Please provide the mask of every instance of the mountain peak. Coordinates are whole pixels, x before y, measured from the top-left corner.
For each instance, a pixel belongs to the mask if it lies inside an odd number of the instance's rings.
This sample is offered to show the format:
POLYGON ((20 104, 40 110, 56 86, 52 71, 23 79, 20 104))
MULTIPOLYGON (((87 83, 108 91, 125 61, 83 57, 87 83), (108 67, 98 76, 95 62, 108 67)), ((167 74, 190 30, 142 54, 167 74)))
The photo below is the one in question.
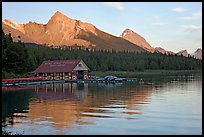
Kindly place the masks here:
POLYGON ((5 20, 4 18, 3 23, 9 25, 13 25, 17 26, 19 25, 10 20, 6 19, 5 20))
POLYGON ((56 22, 65 20, 69 19, 71 19, 60 12, 58 11, 56 12, 55 12, 48 22, 56 22))
POLYGON ((155 52, 169 55, 175 55, 175 53, 171 51, 166 50, 163 48, 159 47, 155 47, 155 52))
POLYGON ((93 25, 89 23, 83 22, 79 20, 73 19, 65 15, 58 11, 56 11, 51 17, 47 23, 45 24, 40 24, 31 22, 29 23, 20 25, 21 28, 25 30, 25 33, 20 33, 18 27, 17 29, 18 24, 10 23, 5 24, 3 23, 7 21, 2 22, 3 30, 5 33, 11 32, 12 36, 14 36, 14 40, 17 41, 19 36, 20 36, 20 40, 23 42, 29 43, 33 43, 45 45, 52 47, 59 48, 80 46, 82 47, 89 48, 93 48, 97 50, 113 50, 113 49, 117 51, 136 51, 140 52, 145 51, 144 49, 128 41, 118 37, 112 36, 112 35, 102 31, 97 28, 93 25))
POLYGON ((182 50, 176 53, 176 54, 180 56, 180 55, 184 55, 182 56, 188 57, 189 54, 188 53, 186 49, 182 50))
POLYGON ((53 16, 65 16, 65 15, 58 11, 56 12, 55 12, 53 16))
POLYGON ((199 48, 195 51, 197 52, 198 51, 203 51, 201 50, 203 49, 199 48))
POLYGON ((179 53, 187 53, 187 50, 185 49, 183 50, 182 50, 178 52, 177 51, 177 55, 179 53))
POLYGON ((199 47, 196 51, 191 54, 191 56, 195 57, 194 58, 202 60, 202 49, 200 48, 199 47))
POLYGON ((166 52, 166 50, 160 47, 155 47, 155 51, 160 53, 165 54, 166 52))
POLYGON ((130 28, 126 28, 124 31, 132 31, 130 28))
POLYGON ((4 19, 3 22, 4 24, 9 26, 13 28, 14 29, 21 31, 23 33, 25 33, 24 28, 23 29, 22 25, 20 25, 10 20, 6 19, 4 19))
POLYGON ((130 29, 128 28, 126 28, 122 33, 122 35, 120 36, 125 37, 125 35, 126 35, 134 32, 130 29))
POLYGON ((127 40, 144 49, 151 52, 154 52, 154 48, 152 47, 151 46, 144 38, 132 30, 128 28, 127 28, 122 32, 121 36, 122 38, 127 40))

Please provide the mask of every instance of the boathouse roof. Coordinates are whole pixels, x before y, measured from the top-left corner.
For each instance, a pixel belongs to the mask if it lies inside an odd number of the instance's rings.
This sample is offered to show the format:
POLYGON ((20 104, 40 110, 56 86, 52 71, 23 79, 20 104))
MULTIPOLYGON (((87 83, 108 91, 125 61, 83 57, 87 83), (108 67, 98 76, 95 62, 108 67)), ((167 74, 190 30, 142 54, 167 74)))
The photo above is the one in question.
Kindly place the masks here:
POLYGON ((46 73, 61 72, 71 72, 77 65, 81 60, 79 59, 75 60, 53 60, 45 61, 33 72, 36 73, 46 73))

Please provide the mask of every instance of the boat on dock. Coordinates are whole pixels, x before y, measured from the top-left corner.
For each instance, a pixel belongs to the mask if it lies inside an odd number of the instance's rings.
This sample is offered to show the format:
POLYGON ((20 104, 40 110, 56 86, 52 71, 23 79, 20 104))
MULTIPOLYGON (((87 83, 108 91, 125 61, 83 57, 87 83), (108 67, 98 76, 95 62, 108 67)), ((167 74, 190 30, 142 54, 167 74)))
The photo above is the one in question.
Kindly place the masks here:
POLYGON ((119 78, 115 76, 110 75, 108 76, 103 77, 105 78, 100 78, 96 79, 96 82, 118 82, 116 83, 121 82, 130 81, 128 82, 133 81, 137 81, 137 79, 135 78, 119 78))
POLYGON ((66 83, 70 82, 77 83, 115 83, 130 82, 134 82, 138 80, 135 78, 119 78, 115 76, 110 75, 102 78, 90 79, 71 80, 44 80, 44 79, 39 77, 27 78, 18 78, 6 79, 2 79, 2 87, 8 87, 17 86, 40 85, 47 84, 62 83, 66 83))

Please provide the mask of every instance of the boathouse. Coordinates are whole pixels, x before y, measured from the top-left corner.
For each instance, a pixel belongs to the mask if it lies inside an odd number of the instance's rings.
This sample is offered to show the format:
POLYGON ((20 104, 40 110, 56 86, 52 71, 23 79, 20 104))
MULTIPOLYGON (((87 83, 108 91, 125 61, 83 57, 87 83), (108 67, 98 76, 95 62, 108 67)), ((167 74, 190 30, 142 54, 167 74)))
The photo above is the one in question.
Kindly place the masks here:
POLYGON ((89 78, 89 74, 90 70, 87 66, 83 61, 84 60, 50 60, 48 61, 44 61, 33 73, 38 77, 42 77, 46 80, 74 80, 83 79, 87 79, 89 78))

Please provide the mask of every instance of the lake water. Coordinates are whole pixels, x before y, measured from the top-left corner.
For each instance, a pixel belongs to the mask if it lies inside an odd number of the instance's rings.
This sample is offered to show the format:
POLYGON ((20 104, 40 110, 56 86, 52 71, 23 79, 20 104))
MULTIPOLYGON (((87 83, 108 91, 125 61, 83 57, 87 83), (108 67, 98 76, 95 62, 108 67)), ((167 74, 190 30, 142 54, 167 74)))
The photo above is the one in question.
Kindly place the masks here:
POLYGON ((2 130, 14 133, 28 135, 81 135, 99 134, 122 135, 134 134, 139 135, 147 134, 146 135, 162 134, 169 135, 182 134, 189 135, 193 134, 202 135, 202 74, 200 74, 179 76, 157 77, 149 79, 145 79, 143 84, 136 83, 134 82, 113 84, 77 83, 50 84, 46 85, 20 88, 3 90, 2 93, 2 130))

